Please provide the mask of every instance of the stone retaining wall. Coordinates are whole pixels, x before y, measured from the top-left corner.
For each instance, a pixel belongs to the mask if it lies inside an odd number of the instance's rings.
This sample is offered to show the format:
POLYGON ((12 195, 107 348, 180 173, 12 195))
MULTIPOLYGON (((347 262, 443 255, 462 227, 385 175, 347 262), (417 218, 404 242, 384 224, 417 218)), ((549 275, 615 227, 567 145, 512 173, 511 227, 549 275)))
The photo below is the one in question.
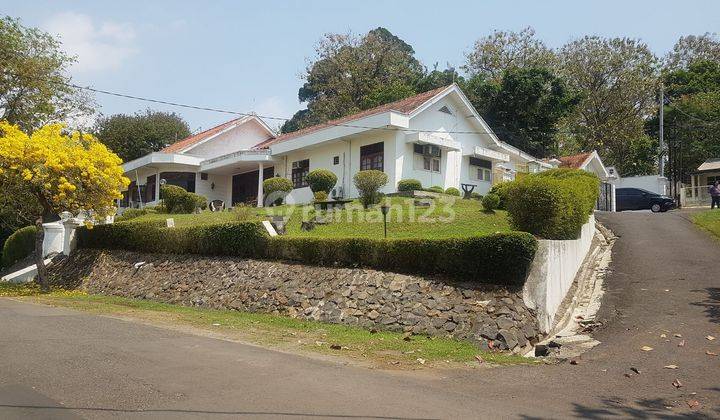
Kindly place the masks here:
POLYGON ((538 340, 538 325, 534 312, 523 304, 521 292, 464 283, 451 282, 441 278, 411 276, 373 270, 308 266, 292 263, 220 257, 142 254, 124 251, 101 251, 81 249, 53 269, 55 282, 82 288, 89 292, 152 300, 197 307, 281 314, 298 318, 433 335, 447 335, 476 341, 481 348, 488 347, 518 351, 527 349, 538 340))

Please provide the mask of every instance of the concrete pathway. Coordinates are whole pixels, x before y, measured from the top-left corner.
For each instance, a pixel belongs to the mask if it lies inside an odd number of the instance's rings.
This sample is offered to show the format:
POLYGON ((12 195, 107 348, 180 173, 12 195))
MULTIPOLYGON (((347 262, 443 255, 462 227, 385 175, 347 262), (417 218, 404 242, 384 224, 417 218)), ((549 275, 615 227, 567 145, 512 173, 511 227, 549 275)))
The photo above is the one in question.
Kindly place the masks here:
POLYGON ((598 215, 619 237, 613 249, 612 273, 606 278, 607 294, 598 317, 606 324, 594 334, 603 343, 584 355, 577 364, 421 373, 396 373, 371 370, 324 361, 77 312, 0 299, 0 418, 409 418, 604 418, 613 417, 720 418, 720 359, 704 352, 720 353, 720 243, 695 228, 684 217, 684 212, 659 214, 639 213, 598 215), (675 378, 683 384, 679 389, 672 385, 675 378), (712 342, 704 338, 709 335, 719 337, 712 342), (641 351, 642 346, 652 347, 653 351, 641 351), (678 369, 662 368, 673 363, 678 369))

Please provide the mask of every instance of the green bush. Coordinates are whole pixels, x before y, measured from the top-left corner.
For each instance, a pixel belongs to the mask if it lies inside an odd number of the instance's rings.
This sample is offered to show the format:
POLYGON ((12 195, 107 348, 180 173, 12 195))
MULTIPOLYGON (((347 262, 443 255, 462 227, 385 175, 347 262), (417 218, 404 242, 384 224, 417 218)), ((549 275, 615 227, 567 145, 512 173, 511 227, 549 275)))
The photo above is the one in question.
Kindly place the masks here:
POLYGON ((595 176, 584 171, 571 169, 556 169, 545 172, 526 175, 522 179, 512 182, 508 188, 507 208, 512 226, 516 229, 531 233, 542 238, 562 240, 578 238, 582 227, 587 221, 595 206, 599 191, 599 179, 595 176))
POLYGON ((460 196, 460 192, 457 188, 453 187, 449 187, 443 192, 446 194, 454 196, 460 196))
POLYGON ((168 212, 166 213, 181 214, 189 214, 193 213, 198 209, 207 209, 207 199, 200 195, 188 192, 184 189, 180 187, 172 185, 165 185, 161 187, 161 197, 163 201, 162 208, 168 212))
POLYGON ((513 182, 503 182, 493 185, 490 190, 488 194, 496 194, 499 198, 499 203, 496 209, 506 210, 507 206, 508 189, 513 182))
POLYGON ((288 194, 293 190, 293 184, 290 179, 278 177, 275 177, 264 180, 263 185, 264 195, 271 200, 271 205, 280 205, 288 194))
POLYGON ((489 212, 492 212, 498 208, 500 202, 500 198, 497 194, 491 193, 482 198, 482 205, 484 209, 489 212))
POLYGON ((473 193, 470 193, 470 198, 473 199, 477 200, 481 200, 483 199, 483 195, 479 193, 475 192, 471 192, 473 193))
POLYGON ((34 226, 29 226, 16 230, 5 242, 2 251, 2 266, 7 267, 11 266, 34 252, 35 247, 36 227, 34 226))
POLYGON ((537 242, 532 235, 521 232, 500 233, 479 237, 451 239, 393 239, 278 237, 270 238, 258 222, 246 222, 176 228, 165 228, 162 221, 128 223, 122 222, 109 225, 101 225, 89 230, 85 228, 78 229, 79 247, 86 248, 125 249, 134 251, 158 253, 183 253, 209 255, 225 255, 243 257, 288 260, 315 265, 355 267, 359 266, 383 270, 428 275, 445 275, 450 277, 467 279, 476 282, 518 286, 522 285, 537 247, 537 242))
POLYGON ((399 192, 420 191, 422 190, 422 185, 420 181, 416 179, 403 179, 398 182, 398 186, 397 188, 399 192))
POLYGON ((376 170, 364 170, 355 174, 354 179, 354 183, 360 195, 360 201, 366 209, 372 204, 375 204, 379 202, 382 196, 379 193, 379 189, 386 185, 388 181, 388 177, 384 172, 376 170))
POLYGON ((442 187, 438 186, 433 186, 428 188, 425 190, 429 192, 440 193, 440 194, 444 193, 444 191, 442 187))
POLYGON ((157 213, 157 209, 150 207, 146 207, 141 209, 130 208, 125 210, 122 215, 115 218, 115 221, 127 221, 148 214, 152 214, 157 213))
POLYGON ((317 170, 310 171, 306 177, 306 180, 312 192, 321 192, 329 193, 335 185, 337 181, 337 177, 332 171, 325 169, 315 169, 317 170))
POLYGON ((325 191, 318 191, 314 192, 314 200, 317 201, 327 201, 328 199, 328 193, 325 191))

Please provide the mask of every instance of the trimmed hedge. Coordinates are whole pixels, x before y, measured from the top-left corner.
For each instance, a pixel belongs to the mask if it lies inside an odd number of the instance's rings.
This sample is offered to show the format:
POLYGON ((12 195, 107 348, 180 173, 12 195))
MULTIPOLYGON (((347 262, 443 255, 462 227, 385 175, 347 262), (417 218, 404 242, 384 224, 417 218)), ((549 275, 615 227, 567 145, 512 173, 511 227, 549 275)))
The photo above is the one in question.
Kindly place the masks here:
POLYGON ((161 221, 142 223, 123 222, 109 225, 101 225, 92 229, 82 228, 78 229, 79 246, 85 248, 125 249, 134 251, 156 253, 183 253, 209 255, 226 255, 243 257, 288 260, 317 265, 354 267, 359 266, 391 271, 429 275, 439 274, 486 283, 517 286, 522 285, 537 247, 537 242, 532 235, 521 232, 499 233, 487 236, 451 239, 393 239, 278 237, 270 238, 258 222, 246 222, 177 228, 164 228, 161 221))
POLYGON ((290 179, 279 177, 273 177, 263 181, 263 189, 266 202, 270 200, 272 205, 280 205, 288 194, 293 190, 293 184, 290 179))
POLYGON ((172 185, 161 186, 161 197, 163 201, 163 205, 168 213, 181 214, 189 214, 194 213, 196 209, 203 209, 207 208, 207 199, 200 195, 188 192, 181 187, 172 185))
POLYGON ((491 193, 482 198, 482 205, 485 211, 491 212, 497 209, 500 203, 500 199, 498 195, 493 193, 491 193))
POLYGON ((397 188, 399 192, 420 191, 422 190, 422 185, 420 181, 416 179, 403 179, 398 182, 397 188))
POLYGON ((384 172, 377 170, 363 170, 354 175, 353 179, 360 196, 359 198, 364 208, 368 208, 370 205, 379 203, 382 197, 379 191, 382 187, 386 185, 388 181, 388 176, 384 172))
POLYGON ((17 230, 11 235, 8 238, 5 242, 2 249, 2 267, 9 267, 31 254, 35 248, 36 226, 28 226, 17 230))
POLYGON ((444 193, 444 191, 442 187, 438 186, 433 186, 426 189, 424 190, 429 192, 440 193, 440 194, 444 193))
POLYGON ((508 190, 512 183, 513 182, 501 182, 492 186, 488 194, 496 194, 499 198, 499 202, 497 208, 499 209, 506 210, 507 208, 508 190))
POLYGON ((325 192, 326 194, 330 192, 337 182, 337 176, 332 171, 325 169, 316 169, 307 173, 306 180, 312 192, 325 192))
POLYGON ((511 225, 516 229, 531 233, 545 239, 565 240, 578 238, 582 227, 587 221, 594 208, 599 192, 599 180, 596 176, 585 171, 573 169, 554 169, 545 172, 527 175, 522 178, 511 183, 508 188, 507 209, 510 216, 511 225))

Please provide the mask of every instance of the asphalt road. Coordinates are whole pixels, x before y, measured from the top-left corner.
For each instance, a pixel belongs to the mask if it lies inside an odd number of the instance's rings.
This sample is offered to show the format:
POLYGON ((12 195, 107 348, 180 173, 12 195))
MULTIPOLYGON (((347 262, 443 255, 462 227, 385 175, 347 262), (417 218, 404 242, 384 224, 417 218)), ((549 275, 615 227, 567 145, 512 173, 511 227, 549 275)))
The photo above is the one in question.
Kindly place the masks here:
POLYGON ((597 217, 619 236, 613 251, 612 272, 606 280, 607 293, 599 314, 605 325, 594 334, 603 343, 584 355, 577 365, 528 366, 429 373, 398 373, 379 371, 314 359, 72 311, 0 299, 0 418, 370 418, 566 418, 571 417, 720 418, 720 358, 704 352, 720 352, 720 243, 693 227, 680 212, 660 214, 638 213, 604 214, 597 217), (683 384, 679 389, 671 384, 676 378, 683 384), (719 338, 711 342, 705 338, 708 334, 719 338), (642 346, 654 347, 652 351, 641 351, 642 346), (662 368, 673 363, 678 369, 662 368))

